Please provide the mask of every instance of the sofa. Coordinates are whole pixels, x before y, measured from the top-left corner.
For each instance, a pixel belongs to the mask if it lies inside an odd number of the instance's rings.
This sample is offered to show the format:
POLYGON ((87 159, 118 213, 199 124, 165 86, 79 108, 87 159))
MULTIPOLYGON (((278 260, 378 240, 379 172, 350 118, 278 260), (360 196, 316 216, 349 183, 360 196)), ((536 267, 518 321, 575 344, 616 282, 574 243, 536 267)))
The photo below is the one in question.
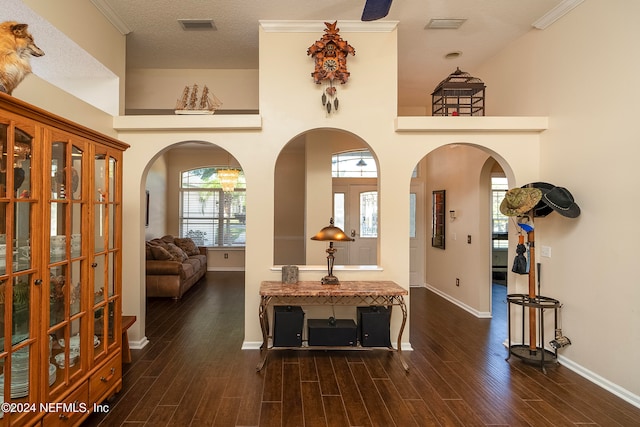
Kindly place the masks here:
POLYGON ((204 276, 207 270, 207 263, 206 248, 197 246, 192 239, 175 237, 167 234, 161 238, 156 238, 146 242, 146 297, 170 297, 174 299, 179 299, 204 276))

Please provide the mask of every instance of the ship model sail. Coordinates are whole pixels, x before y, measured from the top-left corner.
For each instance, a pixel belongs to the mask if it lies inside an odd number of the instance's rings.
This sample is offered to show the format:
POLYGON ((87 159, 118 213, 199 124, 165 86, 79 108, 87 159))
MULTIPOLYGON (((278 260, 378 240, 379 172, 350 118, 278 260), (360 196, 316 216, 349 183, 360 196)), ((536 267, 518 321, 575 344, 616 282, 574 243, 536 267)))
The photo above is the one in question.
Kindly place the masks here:
POLYGON ((199 90, 198 85, 194 84, 192 87, 186 86, 185 87, 181 98, 176 101, 175 114, 187 115, 192 114, 213 114, 221 107, 222 103, 213 93, 211 93, 206 85, 203 88, 202 95, 199 96, 198 91, 199 90))

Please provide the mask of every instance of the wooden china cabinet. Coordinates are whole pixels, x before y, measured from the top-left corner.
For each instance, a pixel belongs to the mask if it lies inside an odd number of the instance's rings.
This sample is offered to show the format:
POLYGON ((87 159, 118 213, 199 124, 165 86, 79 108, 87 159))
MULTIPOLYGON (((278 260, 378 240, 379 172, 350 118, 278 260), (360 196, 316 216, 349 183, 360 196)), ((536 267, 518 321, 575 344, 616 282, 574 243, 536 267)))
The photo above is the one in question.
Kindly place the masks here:
POLYGON ((0 93, 0 401, 2 408, 0 426, 17 425, 77 425, 103 402, 121 389, 121 329, 122 187, 122 152, 129 146, 117 140, 0 93))

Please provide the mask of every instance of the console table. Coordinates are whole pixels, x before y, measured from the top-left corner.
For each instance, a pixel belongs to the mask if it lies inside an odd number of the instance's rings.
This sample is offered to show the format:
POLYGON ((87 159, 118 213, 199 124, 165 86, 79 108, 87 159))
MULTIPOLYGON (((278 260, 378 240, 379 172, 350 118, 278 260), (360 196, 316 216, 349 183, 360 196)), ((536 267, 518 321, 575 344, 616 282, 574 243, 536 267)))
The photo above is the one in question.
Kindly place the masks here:
MULTIPOLYGON (((404 298, 408 291, 392 281, 347 281, 332 285, 322 284, 318 281, 304 281, 293 284, 287 284, 277 281, 262 281, 260 288, 259 318, 263 339, 261 349, 263 356, 257 367, 258 372, 262 369, 266 361, 270 349, 269 345, 270 331, 268 312, 269 306, 283 305, 316 306, 320 305, 337 306, 371 306, 375 305, 388 307, 399 306, 402 312, 402 320, 397 339, 397 350, 402 364, 405 370, 410 369, 402 356, 402 344, 401 340, 407 317, 407 310, 404 298)), ((346 347, 350 350, 363 347, 346 347)), ((342 347, 326 347, 330 349, 339 349, 342 347)), ((312 347, 300 347, 309 350, 312 347)))

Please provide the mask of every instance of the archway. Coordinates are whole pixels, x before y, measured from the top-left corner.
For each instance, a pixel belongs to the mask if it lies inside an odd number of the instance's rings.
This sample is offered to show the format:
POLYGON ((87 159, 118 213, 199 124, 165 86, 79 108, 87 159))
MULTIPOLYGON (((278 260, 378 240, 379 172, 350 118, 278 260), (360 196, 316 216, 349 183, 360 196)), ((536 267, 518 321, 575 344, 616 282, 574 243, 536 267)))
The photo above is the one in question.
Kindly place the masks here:
MULTIPOLYGON (((358 244, 368 239, 367 245, 373 246, 373 254, 367 264, 377 264, 377 223, 374 219, 375 241, 361 234, 348 219, 350 211, 348 203, 344 201, 355 193, 354 188, 364 188, 375 193, 373 208, 377 213, 378 177, 336 178, 334 173, 336 168, 332 163, 336 153, 348 153, 360 150, 366 150, 377 165, 377 159, 369 146, 360 138, 348 132, 336 129, 314 129, 300 134, 288 142, 280 152, 275 166, 274 205, 274 264, 316 265, 324 263, 325 252, 313 250, 307 252, 308 237, 313 235, 322 227, 327 225, 330 217, 346 216, 345 231, 350 232, 352 228, 358 244), (343 209, 336 207, 342 202, 343 209), (338 196, 344 199, 340 202, 338 196)), ((361 263, 357 257, 348 255, 355 245, 350 245, 338 249, 336 264, 353 265, 361 263)), ((367 251, 359 249, 363 253, 367 251)))
POLYGON ((513 176, 511 169, 500 155, 485 148, 472 144, 456 143, 439 147, 424 156, 418 163, 418 176, 411 180, 424 186, 424 200, 422 207, 425 215, 418 216, 417 227, 421 218, 426 233, 423 262, 425 267, 423 285, 478 317, 492 317, 491 291, 492 287, 492 255, 491 177, 493 170, 502 169, 507 177, 513 176), (431 246, 432 223, 434 212, 431 194, 439 190, 445 190, 444 224, 446 244, 442 247, 431 246))
MULTIPOLYGON (((192 237, 197 244, 207 247, 207 271, 244 271, 245 257, 244 235, 238 227, 243 228, 246 224, 246 209, 236 205, 238 201, 236 195, 244 193, 243 179, 231 190, 222 189, 215 175, 200 183, 204 188, 193 188, 193 181, 185 185, 184 178, 190 172, 221 169, 242 169, 241 165, 228 151, 213 143, 204 141, 182 141, 166 147, 149 160, 141 177, 141 181, 151 206, 144 218, 144 240, 170 235, 178 237, 192 237), (190 200, 202 199, 195 215, 188 216, 194 210, 188 206, 190 200), (228 202, 233 204, 234 209, 227 209, 228 202), (202 197, 204 189, 210 197, 202 197), (203 237, 195 239, 195 235, 203 237)), ((143 282, 143 301, 146 296, 146 289, 143 282)))

